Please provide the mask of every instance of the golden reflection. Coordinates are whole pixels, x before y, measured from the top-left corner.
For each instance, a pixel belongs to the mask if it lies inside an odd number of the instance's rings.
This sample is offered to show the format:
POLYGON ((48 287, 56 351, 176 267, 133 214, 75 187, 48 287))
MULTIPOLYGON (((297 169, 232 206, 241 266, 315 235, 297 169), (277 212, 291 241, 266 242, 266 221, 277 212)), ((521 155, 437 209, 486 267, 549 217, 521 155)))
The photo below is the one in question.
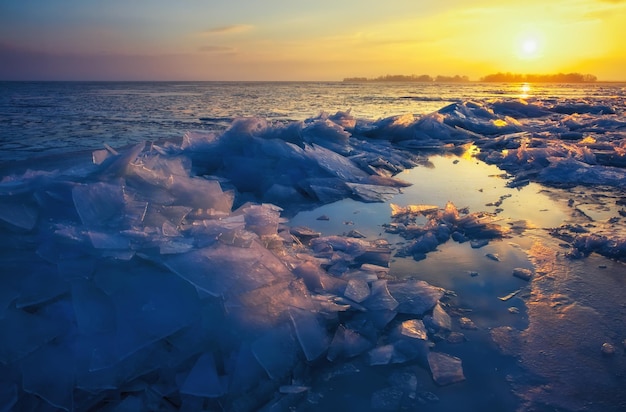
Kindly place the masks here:
POLYGON ((529 97, 531 89, 531 87, 529 83, 523 83, 520 88, 520 97, 524 99, 529 97))
POLYGON ((463 159, 468 160, 472 160, 480 151, 479 147, 473 144, 472 144, 459 156, 463 159))

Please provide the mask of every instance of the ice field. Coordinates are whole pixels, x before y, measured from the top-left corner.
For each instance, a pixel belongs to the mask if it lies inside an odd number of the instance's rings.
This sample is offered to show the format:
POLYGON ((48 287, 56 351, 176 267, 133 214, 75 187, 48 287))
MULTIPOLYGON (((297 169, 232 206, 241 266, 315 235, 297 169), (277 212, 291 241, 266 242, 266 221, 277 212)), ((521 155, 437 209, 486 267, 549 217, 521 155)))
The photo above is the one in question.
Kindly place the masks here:
POLYGON ((0 167, 0 411, 132 411, 381 410, 507 410, 618 411, 626 407, 626 307, 623 303, 626 283, 626 98, 623 87, 614 86, 613 96, 516 97, 460 99, 426 114, 404 114, 367 120, 347 109, 320 114, 303 120, 239 117, 221 127, 191 130, 177 137, 112 146, 104 142, 97 148, 7 161, 0 167))

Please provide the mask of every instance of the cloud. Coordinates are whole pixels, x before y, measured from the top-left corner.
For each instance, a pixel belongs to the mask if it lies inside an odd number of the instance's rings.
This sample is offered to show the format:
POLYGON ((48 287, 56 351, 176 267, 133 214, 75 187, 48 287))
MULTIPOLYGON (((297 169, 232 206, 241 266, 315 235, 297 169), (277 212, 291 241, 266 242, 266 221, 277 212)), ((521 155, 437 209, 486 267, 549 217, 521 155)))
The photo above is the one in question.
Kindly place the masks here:
POLYGON ((221 26, 212 28, 207 30, 203 32, 203 34, 212 35, 232 34, 237 33, 245 32, 251 30, 254 26, 243 24, 235 24, 233 25, 221 26))
POLYGON ((221 46, 209 45, 208 46, 204 46, 200 47, 199 48, 198 50, 202 52, 215 53, 235 53, 236 49, 232 47, 225 46, 221 46))

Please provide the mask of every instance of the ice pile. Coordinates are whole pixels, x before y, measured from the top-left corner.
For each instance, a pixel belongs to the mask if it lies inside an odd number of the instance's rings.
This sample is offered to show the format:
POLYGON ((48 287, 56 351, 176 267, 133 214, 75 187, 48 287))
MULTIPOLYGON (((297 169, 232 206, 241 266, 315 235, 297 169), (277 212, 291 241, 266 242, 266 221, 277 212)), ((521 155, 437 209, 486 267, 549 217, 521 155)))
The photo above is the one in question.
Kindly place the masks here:
MULTIPOLYGON (((384 240, 365 240, 339 236, 321 237, 311 231, 287 228, 284 218, 301 209, 350 197, 369 203, 388 199, 407 185, 393 176, 419 161, 415 149, 458 150, 471 141, 481 148, 481 157, 516 175, 515 185, 531 180, 560 184, 599 184, 625 187, 623 122, 620 109, 581 103, 556 105, 512 101, 483 103, 460 102, 423 117, 408 115, 371 122, 358 121, 348 111, 285 124, 270 124, 260 119, 239 119, 223 134, 187 133, 181 144, 137 145, 119 153, 110 147, 94 152, 92 165, 68 165, 59 171, 33 171, 5 176, 0 183, 0 330, 0 403, 8 410, 257 410, 263 407, 285 409, 303 398, 313 403, 312 377, 327 366, 358 358, 370 367, 415 362, 430 370, 435 381, 443 385, 464 380, 461 361, 433 349, 434 341, 450 333, 451 321, 441 300, 445 291, 416 279, 396 283, 387 276, 392 248, 384 240)), ((446 240, 484 242, 507 234, 487 216, 456 209, 451 203, 444 208, 423 206, 396 207, 390 227, 413 242, 401 252, 419 258, 446 240)), ((395 384, 372 397, 374 405, 400 402, 415 386, 395 384)), ((612 239, 578 238, 584 253, 612 244, 612 239)), ((618 245, 607 252, 623 258, 624 248, 618 245)))
MULTIPOLYGON (((341 131, 323 118, 306 127, 302 124, 277 129, 265 128, 257 122, 239 122, 221 138, 187 137, 181 147, 135 146, 121 153, 109 148, 93 153, 94 165, 60 171, 32 171, 4 178, 0 185, 1 272, 0 277, 0 402, 6 410, 225 410, 246 411, 290 405, 310 393, 312 377, 327 365, 360 357, 370 366, 416 362, 432 371, 434 380, 443 385, 464 379, 460 360, 432 350, 434 336, 450 333, 450 320, 440 301, 445 291, 417 279, 397 283, 387 279, 391 248, 384 240, 367 240, 336 236, 324 237, 306 230, 291 230, 285 224, 280 207, 262 201, 288 202, 288 196, 312 203, 347 196, 373 201, 400 184, 382 171, 391 168, 378 152, 354 150, 352 159, 322 146, 348 147, 341 131), (321 139, 308 128, 323 129, 321 139), (279 140, 263 133, 286 134, 279 140), (372 167, 356 166, 371 161, 372 167), (329 129, 338 135, 330 140, 329 129)), ((401 151, 397 158, 410 163, 411 156, 401 151)))
POLYGON ((512 184, 519 184, 530 180, 553 184, 599 184, 622 187, 626 185, 626 142, 624 138, 626 127, 623 105, 615 106, 603 103, 577 102, 568 102, 553 104, 548 101, 500 100, 491 102, 464 102, 452 104, 433 113, 421 117, 410 115, 396 116, 380 120, 369 125, 357 124, 353 133, 371 138, 388 140, 401 147, 416 149, 444 149, 472 141, 481 149, 480 158, 514 174, 516 181, 512 184))
POLYGON ((436 250, 438 245, 452 239, 460 243, 470 241, 473 248, 483 247, 492 239, 502 238, 508 235, 509 229, 495 223, 493 214, 482 213, 470 213, 465 209, 459 210, 449 201, 442 210, 438 206, 426 205, 411 205, 404 207, 391 203, 392 213, 392 223, 384 225, 387 232, 399 234, 406 239, 410 240, 410 244, 398 251, 399 256, 411 256, 416 260, 425 259, 427 253, 436 250), (425 218, 425 223, 419 224, 419 218, 425 218))
POLYGON ((416 155, 407 151, 395 150, 388 144, 377 144, 354 138, 349 132, 357 120, 347 112, 341 112, 333 116, 323 115, 306 121, 284 124, 269 124, 265 120, 254 118, 236 120, 230 129, 221 135, 213 134, 187 133, 179 151, 192 161, 194 174, 218 176, 226 180, 238 190, 237 205, 249 200, 273 203, 288 211, 317 204, 328 203, 348 197, 367 202, 385 200, 398 193, 398 189, 408 184, 392 177, 404 169, 416 166, 416 155))

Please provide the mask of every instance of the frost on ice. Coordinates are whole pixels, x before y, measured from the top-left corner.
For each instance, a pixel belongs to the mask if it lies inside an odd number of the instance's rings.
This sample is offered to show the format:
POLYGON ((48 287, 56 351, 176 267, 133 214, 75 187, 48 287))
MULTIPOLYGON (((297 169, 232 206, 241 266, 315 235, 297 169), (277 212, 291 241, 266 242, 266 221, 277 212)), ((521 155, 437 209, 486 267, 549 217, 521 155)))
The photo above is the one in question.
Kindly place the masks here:
MULTIPOLYGON (((187 133, 180 144, 140 145, 119 152, 109 147, 93 154, 93 164, 65 165, 54 171, 31 171, 5 176, 0 183, 1 272, 0 277, 0 353, 1 399, 8 410, 169 409, 257 410, 265 406, 284 409, 308 394, 317 371, 360 358, 367 367, 414 362, 429 371, 436 384, 445 385, 464 380, 461 360, 437 350, 437 342, 451 332, 450 317, 441 301, 445 291, 418 279, 398 281, 388 276, 393 247, 385 241, 341 236, 324 236, 304 228, 288 228, 286 219, 300 210, 350 197, 367 203, 387 200, 407 185, 395 175, 418 164, 416 149, 456 151, 472 142, 482 150, 478 157, 509 172, 515 186, 531 180, 553 184, 600 184, 623 188, 626 183, 624 125, 609 106, 600 112, 581 104, 553 105, 521 102, 457 103, 423 117, 409 115, 367 122, 343 112, 285 124, 272 124, 260 119, 239 119, 223 134, 187 133)), ((483 242, 507 236, 507 230, 485 214, 463 210, 449 203, 443 207, 427 205, 393 206, 388 232, 401 234, 410 244, 398 252, 419 259, 447 240, 483 242)), ((623 237, 560 228, 553 235, 568 240, 582 256, 597 251, 620 260, 626 257, 623 237)), ((392 386, 372 393, 372 407, 394 408, 415 394, 415 386, 396 378, 392 386)))

